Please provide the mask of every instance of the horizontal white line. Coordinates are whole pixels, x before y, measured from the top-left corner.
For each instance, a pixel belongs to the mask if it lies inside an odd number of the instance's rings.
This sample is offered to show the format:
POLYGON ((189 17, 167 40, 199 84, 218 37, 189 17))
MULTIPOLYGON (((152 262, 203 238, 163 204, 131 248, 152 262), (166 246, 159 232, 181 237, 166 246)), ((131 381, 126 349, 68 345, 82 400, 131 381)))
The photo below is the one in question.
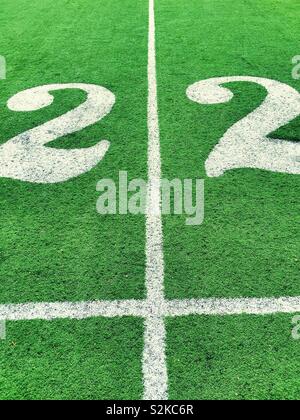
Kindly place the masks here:
POLYGON ((300 297, 283 297, 279 298, 246 298, 224 299, 215 299, 217 298, 194 300, 174 300, 165 302, 167 306, 166 313, 171 317, 191 315, 236 315, 240 314, 259 315, 263 315, 279 313, 291 313, 300 312, 300 297))
POLYGON ((193 315, 237 315, 241 314, 258 315, 263 315, 279 313, 300 313, 300 297, 283 297, 279 298, 262 298, 212 299, 188 300, 168 300, 159 303, 159 306, 154 310, 152 301, 140 300, 76 302, 36 303, 0 305, 0 320, 20 321, 21 320, 44 320, 63 319, 67 318, 74 319, 81 319, 97 317, 108 317, 108 318, 129 316, 146 318, 149 317, 175 317, 193 315))
POLYGON ((61 318, 80 319, 96 317, 121 317, 126 316, 145 317, 145 302, 136 300, 126 300, 122 301, 113 301, 75 302, 38 303, 18 304, 0 305, 0 320, 7 320, 15 321, 22 320, 33 320, 37 319, 46 320, 51 320, 61 318))

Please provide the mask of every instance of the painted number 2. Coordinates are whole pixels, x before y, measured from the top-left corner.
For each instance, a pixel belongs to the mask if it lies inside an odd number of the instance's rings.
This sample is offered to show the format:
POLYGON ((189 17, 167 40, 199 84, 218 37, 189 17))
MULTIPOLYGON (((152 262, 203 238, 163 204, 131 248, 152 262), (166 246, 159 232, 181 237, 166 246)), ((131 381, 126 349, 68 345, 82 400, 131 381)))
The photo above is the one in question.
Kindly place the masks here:
POLYGON ((115 102, 115 96, 108 90, 100 86, 87 84, 54 84, 35 88, 23 91, 12 97, 8 102, 8 108, 13 111, 35 111, 51 105, 54 99, 50 92, 58 90, 71 89, 79 89, 87 93, 87 98, 85 102, 75 109, 49 122, 20 134, 8 141, 0 147, 0 176, 35 183, 55 183, 62 182, 82 174, 92 169, 102 160, 110 145, 108 141, 103 140, 93 147, 82 149, 72 149, 68 150, 45 147, 46 144, 66 135, 79 131, 97 122, 106 116, 111 110, 115 102))
POLYGON ((188 88, 187 95, 189 99, 200 104, 219 104, 229 102, 234 96, 229 89, 221 85, 232 82, 250 82, 259 84, 267 90, 268 94, 262 105, 249 115, 231 127, 226 133, 211 153, 206 162, 206 172, 209 177, 219 177, 229 170, 239 168, 255 168, 277 172, 293 174, 300 174, 300 142, 294 142, 268 138, 270 134, 291 121, 300 115, 300 94, 290 86, 273 80, 262 78, 240 76, 242 77, 228 77, 214 78, 198 82, 188 88))
MULTIPOLYGON (((20 134, 0 146, 0 176, 35 183, 54 183, 63 182, 89 171, 103 159, 110 145, 108 141, 102 140, 95 146, 83 149, 57 149, 44 146, 59 138, 81 130, 99 121, 111 112, 116 99, 113 93, 101 86, 86 84, 55 84, 38 87, 20 92, 8 100, 8 108, 13 111, 35 111, 51 105, 54 99, 50 92, 58 90, 79 89, 87 94, 87 100, 75 109, 49 122, 20 134)), ((187 95, 189 99, 200 104, 219 104, 229 102, 233 97, 232 91, 222 85, 232 82, 250 82, 262 85, 269 93, 261 106, 229 129, 209 156, 206 162, 207 176, 217 177, 232 169, 241 168, 254 168, 292 174, 300 174, 300 142, 294 142, 268 138, 270 134, 291 121, 300 115, 300 94, 290 86, 273 80, 254 77, 239 76, 214 78, 197 82, 188 88, 187 95)))

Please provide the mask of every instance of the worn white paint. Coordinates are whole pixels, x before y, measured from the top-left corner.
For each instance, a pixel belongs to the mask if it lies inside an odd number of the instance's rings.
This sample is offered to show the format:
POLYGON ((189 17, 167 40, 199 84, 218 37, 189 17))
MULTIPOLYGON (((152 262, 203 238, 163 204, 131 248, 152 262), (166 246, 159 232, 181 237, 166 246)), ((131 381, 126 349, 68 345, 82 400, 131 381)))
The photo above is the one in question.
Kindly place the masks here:
POLYGON ((300 115, 300 94, 293 88, 283 83, 273 80, 255 77, 237 76, 239 77, 228 77, 214 78, 198 82, 188 88, 187 95, 190 100, 202 104, 217 104, 229 102, 233 97, 232 91, 222 85, 232 82, 250 82, 259 84, 267 90, 268 94, 262 105, 249 115, 234 125, 229 129, 209 156, 206 162, 206 170, 209 177, 219 177, 229 170, 239 168, 254 168, 276 172, 295 174, 300 174, 300 142, 295 142, 268 138, 268 136, 279 128, 287 124, 300 115))
MULTIPOLYGON (((153 304, 146 300, 100 301, 74 302, 46 302, 19 304, 0 304, 0 320, 5 321, 38 320, 73 319, 83 319, 97 317, 113 318, 118 317, 136 317, 145 318, 146 328, 146 349, 144 353, 144 359, 153 361, 145 368, 148 370, 155 366, 155 357, 161 358, 165 348, 164 340, 165 332, 162 322, 164 317, 177 317, 195 315, 225 316, 240 315, 270 315, 280 313, 300 313, 300 296, 295 297, 265 298, 219 298, 180 300, 166 300, 156 310, 152 316, 153 304), (162 348, 158 349, 157 342, 162 348), (153 353, 150 348, 156 349, 153 353), (156 343, 155 347, 152 342, 156 343)), ((152 396, 153 387, 148 387, 147 394, 152 396)), ((157 376, 153 374, 152 378, 157 376)))
POLYGON ((100 86, 84 84, 56 84, 33 88, 19 93, 11 98, 7 104, 9 109, 17 112, 34 111, 51 105, 54 99, 50 92, 67 89, 80 89, 87 93, 87 100, 75 109, 49 122, 20 134, 0 146, 0 176, 35 183, 56 183, 65 181, 78 176, 92 169, 102 160, 109 147, 109 142, 104 140, 91 147, 79 149, 57 149, 44 146, 59 138, 81 130, 101 120, 110 112, 115 102, 115 96, 108 90, 100 86))
POLYGON ((5 57, 0 55, 0 80, 5 80, 6 78, 6 61, 5 57))
POLYGON ((160 310, 164 302, 164 269, 163 246, 162 212, 161 207, 161 165, 159 124, 157 94, 156 60, 155 39, 155 23, 154 0, 149 0, 149 27, 148 50, 148 181, 146 211, 146 280, 148 315, 145 321, 145 343, 143 359, 144 391, 144 399, 149 400, 153 399, 162 400, 167 399, 167 394, 168 380, 164 339, 165 341, 165 325, 164 318, 156 315, 160 310))
MULTIPOLYGON (((148 157, 148 177, 146 235, 146 275, 147 299, 140 300, 78 302, 34 303, 0 305, 0 320, 16 321, 25 320, 83 319, 94 317, 124 317, 131 316, 145 318, 145 342, 143 354, 144 398, 158 400, 168 398, 168 380, 166 362, 166 337, 165 318, 192 315, 218 315, 225 316, 241 314, 262 315, 281 313, 300 313, 300 297, 259 299, 218 299, 166 300, 164 296, 164 279, 163 238, 160 195, 161 169, 160 142, 157 97, 154 0, 149 0, 148 115, 149 142, 148 157)), ((87 92, 88 98, 85 104, 61 117, 16 137, 0 147, 0 175, 32 182, 60 182, 81 174, 92 168, 101 160, 109 146, 108 142, 103 141, 94 147, 80 150, 58 150, 45 147, 46 144, 69 133, 75 132, 101 119, 110 112, 115 99, 112 93, 98 86, 72 84, 70 85, 53 85, 41 87, 22 92, 11 99, 8 104, 10 109, 16 111, 33 111, 50 105, 54 99, 48 92, 59 89, 82 89, 87 92)), ((297 92, 285 85, 264 79, 244 78, 222 78, 201 82, 191 87, 188 91, 189 99, 202 103, 221 103, 229 101, 232 97, 232 92, 218 85, 232 81, 250 81, 264 85, 270 93, 262 107, 227 132, 207 161, 207 171, 210 176, 219 176, 227 170, 237 167, 263 167, 262 169, 278 170, 290 173, 298 173, 298 167, 294 160, 299 150, 287 142, 269 140, 265 137, 280 125, 285 124, 299 113, 297 92), (272 163, 268 164, 266 160, 266 152, 271 152, 272 163), (284 158, 276 156, 284 151, 289 153, 284 158), (246 135, 250 128, 255 130, 250 137, 246 135), (286 100, 288 104, 287 111, 281 104, 286 100), (267 146, 264 142, 271 142, 271 146, 267 146), (265 118, 269 114, 270 121, 265 118)))

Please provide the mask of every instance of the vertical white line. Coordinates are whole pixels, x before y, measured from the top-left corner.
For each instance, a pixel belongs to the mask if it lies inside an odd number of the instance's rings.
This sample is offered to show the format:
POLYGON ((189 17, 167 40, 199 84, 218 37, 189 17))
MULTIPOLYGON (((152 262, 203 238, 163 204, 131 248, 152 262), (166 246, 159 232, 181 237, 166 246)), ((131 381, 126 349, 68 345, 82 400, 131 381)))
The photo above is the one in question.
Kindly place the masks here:
POLYGON ((165 351, 166 335, 165 322, 163 317, 150 317, 152 316, 146 318, 145 323, 145 339, 143 361, 144 383, 144 400, 168 400, 168 382, 165 351))
POLYGON ((162 219, 161 210, 161 166, 160 143, 157 92, 156 58, 155 43, 155 21, 154 0, 149 0, 149 29, 148 52, 148 181, 146 223, 146 276, 147 298, 149 306, 149 313, 145 321, 145 341, 143 359, 144 389, 144 400, 163 400, 168 398, 167 392, 168 382, 165 348, 165 320, 161 315, 164 304, 164 271, 162 219))
POLYGON ((146 253, 147 259, 146 276, 148 299, 152 302, 161 303, 164 298, 164 271, 163 248, 163 239, 161 209, 161 194, 160 190, 161 178, 160 134, 159 131, 156 71, 155 38, 155 29, 154 0, 149 0, 149 29, 148 62, 148 190, 147 194, 146 225, 146 253))

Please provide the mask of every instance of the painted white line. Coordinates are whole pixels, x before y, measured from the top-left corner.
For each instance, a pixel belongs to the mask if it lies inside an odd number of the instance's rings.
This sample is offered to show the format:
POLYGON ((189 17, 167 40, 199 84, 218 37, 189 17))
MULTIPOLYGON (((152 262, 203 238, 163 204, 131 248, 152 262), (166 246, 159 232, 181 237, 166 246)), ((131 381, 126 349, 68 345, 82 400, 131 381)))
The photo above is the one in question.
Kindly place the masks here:
MULTIPOLYGON (((300 313, 300 297, 261 298, 211 299, 173 300, 167 300, 153 312, 153 303, 145 300, 103 301, 38 303, 16 304, 6 304, 0 305, 0 320, 14 321, 29 320, 46 320, 63 319, 67 318, 72 319, 81 319, 97 317, 109 317, 107 318, 132 316, 146 319, 146 341, 148 346, 147 353, 149 353, 149 345, 150 337, 155 333, 155 329, 151 329, 151 323, 158 325, 157 319, 168 317, 178 317, 192 315, 214 315, 225 316, 246 314, 251 315, 265 315, 281 313, 300 313)), ((156 328, 157 333, 163 330, 160 328, 156 328)), ((160 336, 164 336, 164 331, 160 336)))
POLYGON ((148 130, 149 134, 148 157, 148 180, 146 226, 146 276, 147 300, 68 302, 9 304, 0 305, 0 320, 15 321, 30 320, 83 319, 97 317, 139 317, 145 319, 145 338, 143 355, 144 399, 149 400, 164 400, 168 398, 168 379, 166 359, 166 338, 165 317, 175 317, 193 315, 216 315, 225 316, 242 314, 255 315, 264 315, 280 313, 300 313, 300 297, 264 298, 217 299, 165 300, 164 291, 163 235, 161 209, 161 195, 160 190, 161 176, 160 136, 159 129, 156 69, 154 0, 149 0, 149 34, 148 57, 148 130))
POLYGON ((21 320, 49 320, 70 318, 71 319, 80 319, 96 317, 119 317, 128 316, 145 317, 147 314, 145 305, 145 301, 129 300, 125 301, 106 301, 84 302, 66 302, 44 303, 13 304, 5 305, 0 305, 0 320, 20 321, 21 320))
POLYGON ((103 140, 94 146, 76 149, 68 149, 45 147, 48 143, 70 134, 77 132, 98 122, 110 113, 115 103, 115 95, 104 87, 88 84, 72 83, 70 84, 53 84, 37 87, 20 92, 9 99, 7 106, 11 111, 20 112, 31 112, 50 106, 54 100, 53 91, 73 89, 81 90, 87 94, 86 101, 74 109, 50 121, 17 135, 0 146, 0 177, 10 178, 33 183, 40 183, 44 184, 64 182, 87 172, 96 166, 104 157, 110 145, 109 141, 103 140))
POLYGON ((168 378, 166 366, 166 354, 165 350, 166 342, 166 334, 165 321, 163 317, 150 317, 148 316, 145 321, 145 340, 143 358, 143 372, 145 381, 144 396, 144 400, 168 400, 168 378))
POLYGON ((300 174, 300 162, 298 158, 300 154, 300 143, 279 139, 269 138, 269 134, 276 132, 279 128, 286 125, 300 115, 300 96, 299 92, 287 84, 274 80, 264 78, 248 76, 235 76, 231 77, 219 77, 200 81, 190 86, 186 92, 189 99, 200 104, 217 104, 230 102, 234 95, 230 90, 222 85, 233 82, 245 82, 257 84, 265 88, 268 93, 264 101, 258 108, 231 127, 225 134, 210 154, 205 164, 206 170, 209 177, 217 177, 223 175, 226 171, 239 168, 254 168, 276 172, 295 174, 300 174))
POLYGON ((161 166, 160 143, 157 92, 156 58, 155 41, 155 19, 154 0, 149 0, 149 28, 148 51, 148 179, 146 221, 146 275, 147 303, 149 310, 149 314, 145 321, 145 329, 143 363, 144 387, 144 399, 167 400, 167 383, 168 377, 165 350, 165 324, 164 317, 155 315, 161 313, 164 305, 164 270, 163 247, 163 236, 161 210, 161 166))
POLYGON ((300 313, 300 297, 281 297, 279 298, 250 298, 222 299, 210 298, 212 299, 189 300, 176 300, 166 301, 165 315, 172 317, 192 315, 221 315, 219 316, 248 314, 249 315, 264 315, 280 313, 300 313))
POLYGON ((161 167, 160 144, 160 139, 158 115, 157 90, 156 71, 155 40, 155 27, 154 0, 149 0, 149 34, 148 57, 148 183, 147 198, 146 221, 146 253, 147 259, 146 276, 146 280, 148 299, 157 305, 164 300, 164 271, 163 248, 163 239, 161 209, 161 193, 160 189, 161 183, 161 167))

